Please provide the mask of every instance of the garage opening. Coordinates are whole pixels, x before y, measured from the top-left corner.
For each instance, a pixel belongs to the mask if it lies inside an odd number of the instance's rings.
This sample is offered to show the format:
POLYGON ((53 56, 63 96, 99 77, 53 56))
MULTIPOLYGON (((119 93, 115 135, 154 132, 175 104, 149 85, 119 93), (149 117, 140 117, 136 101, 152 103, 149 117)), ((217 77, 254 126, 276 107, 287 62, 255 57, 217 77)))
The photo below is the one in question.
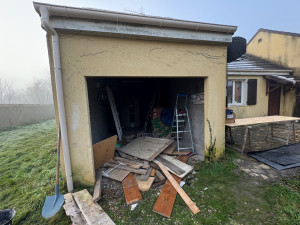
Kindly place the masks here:
MULTIPOLYGON (((91 131, 93 144, 97 143, 107 138, 117 134, 117 131, 107 91, 107 86, 111 90, 115 103, 123 135, 123 141, 129 142, 141 135, 149 135, 155 137, 170 137, 169 133, 172 125, 173 114, 175 106, 177 94, 187 94, 188 98, 187 103, 193 140, 195 153, 204 156, 204 104, 198 97, 203 96, 204 90, 204 78, 125 78, 121 77, 115 78, 91 77, 86 78, 88 91, 88 97, 90 116, 91 131), (171 122, 162 121, 163 128, 156 128, 152 122, 154 110, 166 113, 169 121, 171 116, 171 122), (146 120, 148 115, 150 110, 150 120, 146 120), (146 121, 146 129, 144 129, 145 125, 146 121)), ((183 141, 186 139, 183 135, 183 141)))

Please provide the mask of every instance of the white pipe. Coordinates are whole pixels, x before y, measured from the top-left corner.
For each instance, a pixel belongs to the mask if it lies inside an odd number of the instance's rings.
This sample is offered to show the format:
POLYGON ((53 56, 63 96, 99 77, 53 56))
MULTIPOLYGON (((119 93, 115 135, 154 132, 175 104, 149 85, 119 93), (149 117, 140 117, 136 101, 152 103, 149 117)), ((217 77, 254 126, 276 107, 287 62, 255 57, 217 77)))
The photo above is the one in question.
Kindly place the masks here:
POLYGON ((65 108, 64 105, 63 90, 61 72, 60 53, 59 44, 59 40, 58 35, 54 28, 50 26, 49 21, 49 13, 47 8, 43 6, 39 8, 41 15, 41 21, 43 29, 52 35, 52 45, 53 51, 54 67, 55 79, 57 98, 59 118, 60 125, 61 129, 62 141, 64 157, 67 184, 68 192, 73 192, 73 184, 71 164, 69 148, 68 137, 66 122, 65 108))

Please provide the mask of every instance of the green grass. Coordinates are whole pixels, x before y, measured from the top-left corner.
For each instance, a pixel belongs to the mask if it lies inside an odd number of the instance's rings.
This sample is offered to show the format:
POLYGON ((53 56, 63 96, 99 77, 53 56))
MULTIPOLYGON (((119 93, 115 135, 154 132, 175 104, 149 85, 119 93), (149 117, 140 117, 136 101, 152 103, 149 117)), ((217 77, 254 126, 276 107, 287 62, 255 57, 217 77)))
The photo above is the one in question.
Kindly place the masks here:
MULTIPOLYGON (((71 224, 69 218, 64 215, 64 211, 60 210, 58 214, 49 220, 42 219, 41 212, 46 196, 54 195, 56 157, 57 139, 55 120, 45 122, 32 125, 28 125, 11 130, 0 132, 0 160, 1 164, 0 169, 0 209, 9 208, 14 208, 17 212, 13 220, 14 224, 71 224)), ((60 186, 63 187, 62 181, 60 186)), ((61 193, 64 191, 61 188, 61 193)))
MULTIPOLYGON (((151 211, 159 194, 159 190, 151 190, 142 194, 144 198, 132 212, 125 202, 122 191, 118 194, 106 192, 99 204, 117 224, 215 224, 294 224, 300 224, 300 177, 289 178, 276 183, 272 183, 250 176, 238 169, 232 160, 241 156, 231 151, 227 150, 224 158, 218 161, 210 163, 200 163, 195 166, 196 174, 189 174, 185 179, 186 183, 183 188, 200 209, 200 213, 193 215, 182 199, 178 195, 170 219, 163 217, 151 211)), ((71 224, 70 220, 62 210, 50 220, 46 220, 41 217, 41 211, 46 196, 54 194, 57 133, 54 120, 38 124, 25 126, 12 130, 0 132, 0 209, 13 207, 17 212, 13 224, 71 224)), ((65 193, 64 185, 62 181, 60 193, 65 193)))

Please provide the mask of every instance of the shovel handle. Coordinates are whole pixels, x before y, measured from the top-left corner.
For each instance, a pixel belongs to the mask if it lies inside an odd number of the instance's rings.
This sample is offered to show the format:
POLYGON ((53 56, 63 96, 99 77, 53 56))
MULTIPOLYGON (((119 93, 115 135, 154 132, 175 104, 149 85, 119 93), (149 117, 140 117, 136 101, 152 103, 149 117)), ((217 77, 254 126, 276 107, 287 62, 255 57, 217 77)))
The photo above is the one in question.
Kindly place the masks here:
POLYGON ((60 151, 61 135, 61 130, 59 125, 58 139, 57 150, 57 156, 56 171, 56 185, 60 184, 59 183, 59 172, 60 156, 60 151))

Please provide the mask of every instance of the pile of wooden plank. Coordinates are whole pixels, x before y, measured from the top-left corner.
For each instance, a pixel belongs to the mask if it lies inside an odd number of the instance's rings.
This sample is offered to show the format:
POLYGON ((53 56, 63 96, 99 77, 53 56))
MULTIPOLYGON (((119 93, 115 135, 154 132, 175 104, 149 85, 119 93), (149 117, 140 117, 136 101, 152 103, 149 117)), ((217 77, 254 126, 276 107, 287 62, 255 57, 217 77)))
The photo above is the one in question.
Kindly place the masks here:
POLYGON ((153 188, 164 185, 160 194, 153 208, 153 211, 168 218, 171 216, 172 209, 178 192, 180 196, 195 215, 199 210, 195 204, 184 191, 179 184, 182 178, 192 171, 193 167, 187 164, 187 160, 191 153, 186 152, 181 154, 178 158, 174 158, 174 149, 173 140, 163 138, 141 137, 132 141, 126 145, 118 149, 115 153, 113 158, 105 163, 97 171, 97 176, 98 178, 95 186, 94 201, 98 201, 101 196, 101 176, 103 176, 116 181, 122 182, 124 195, 127 205, 135 204, 142 200, 142 192, 148 191, 151 187, 153 188))

